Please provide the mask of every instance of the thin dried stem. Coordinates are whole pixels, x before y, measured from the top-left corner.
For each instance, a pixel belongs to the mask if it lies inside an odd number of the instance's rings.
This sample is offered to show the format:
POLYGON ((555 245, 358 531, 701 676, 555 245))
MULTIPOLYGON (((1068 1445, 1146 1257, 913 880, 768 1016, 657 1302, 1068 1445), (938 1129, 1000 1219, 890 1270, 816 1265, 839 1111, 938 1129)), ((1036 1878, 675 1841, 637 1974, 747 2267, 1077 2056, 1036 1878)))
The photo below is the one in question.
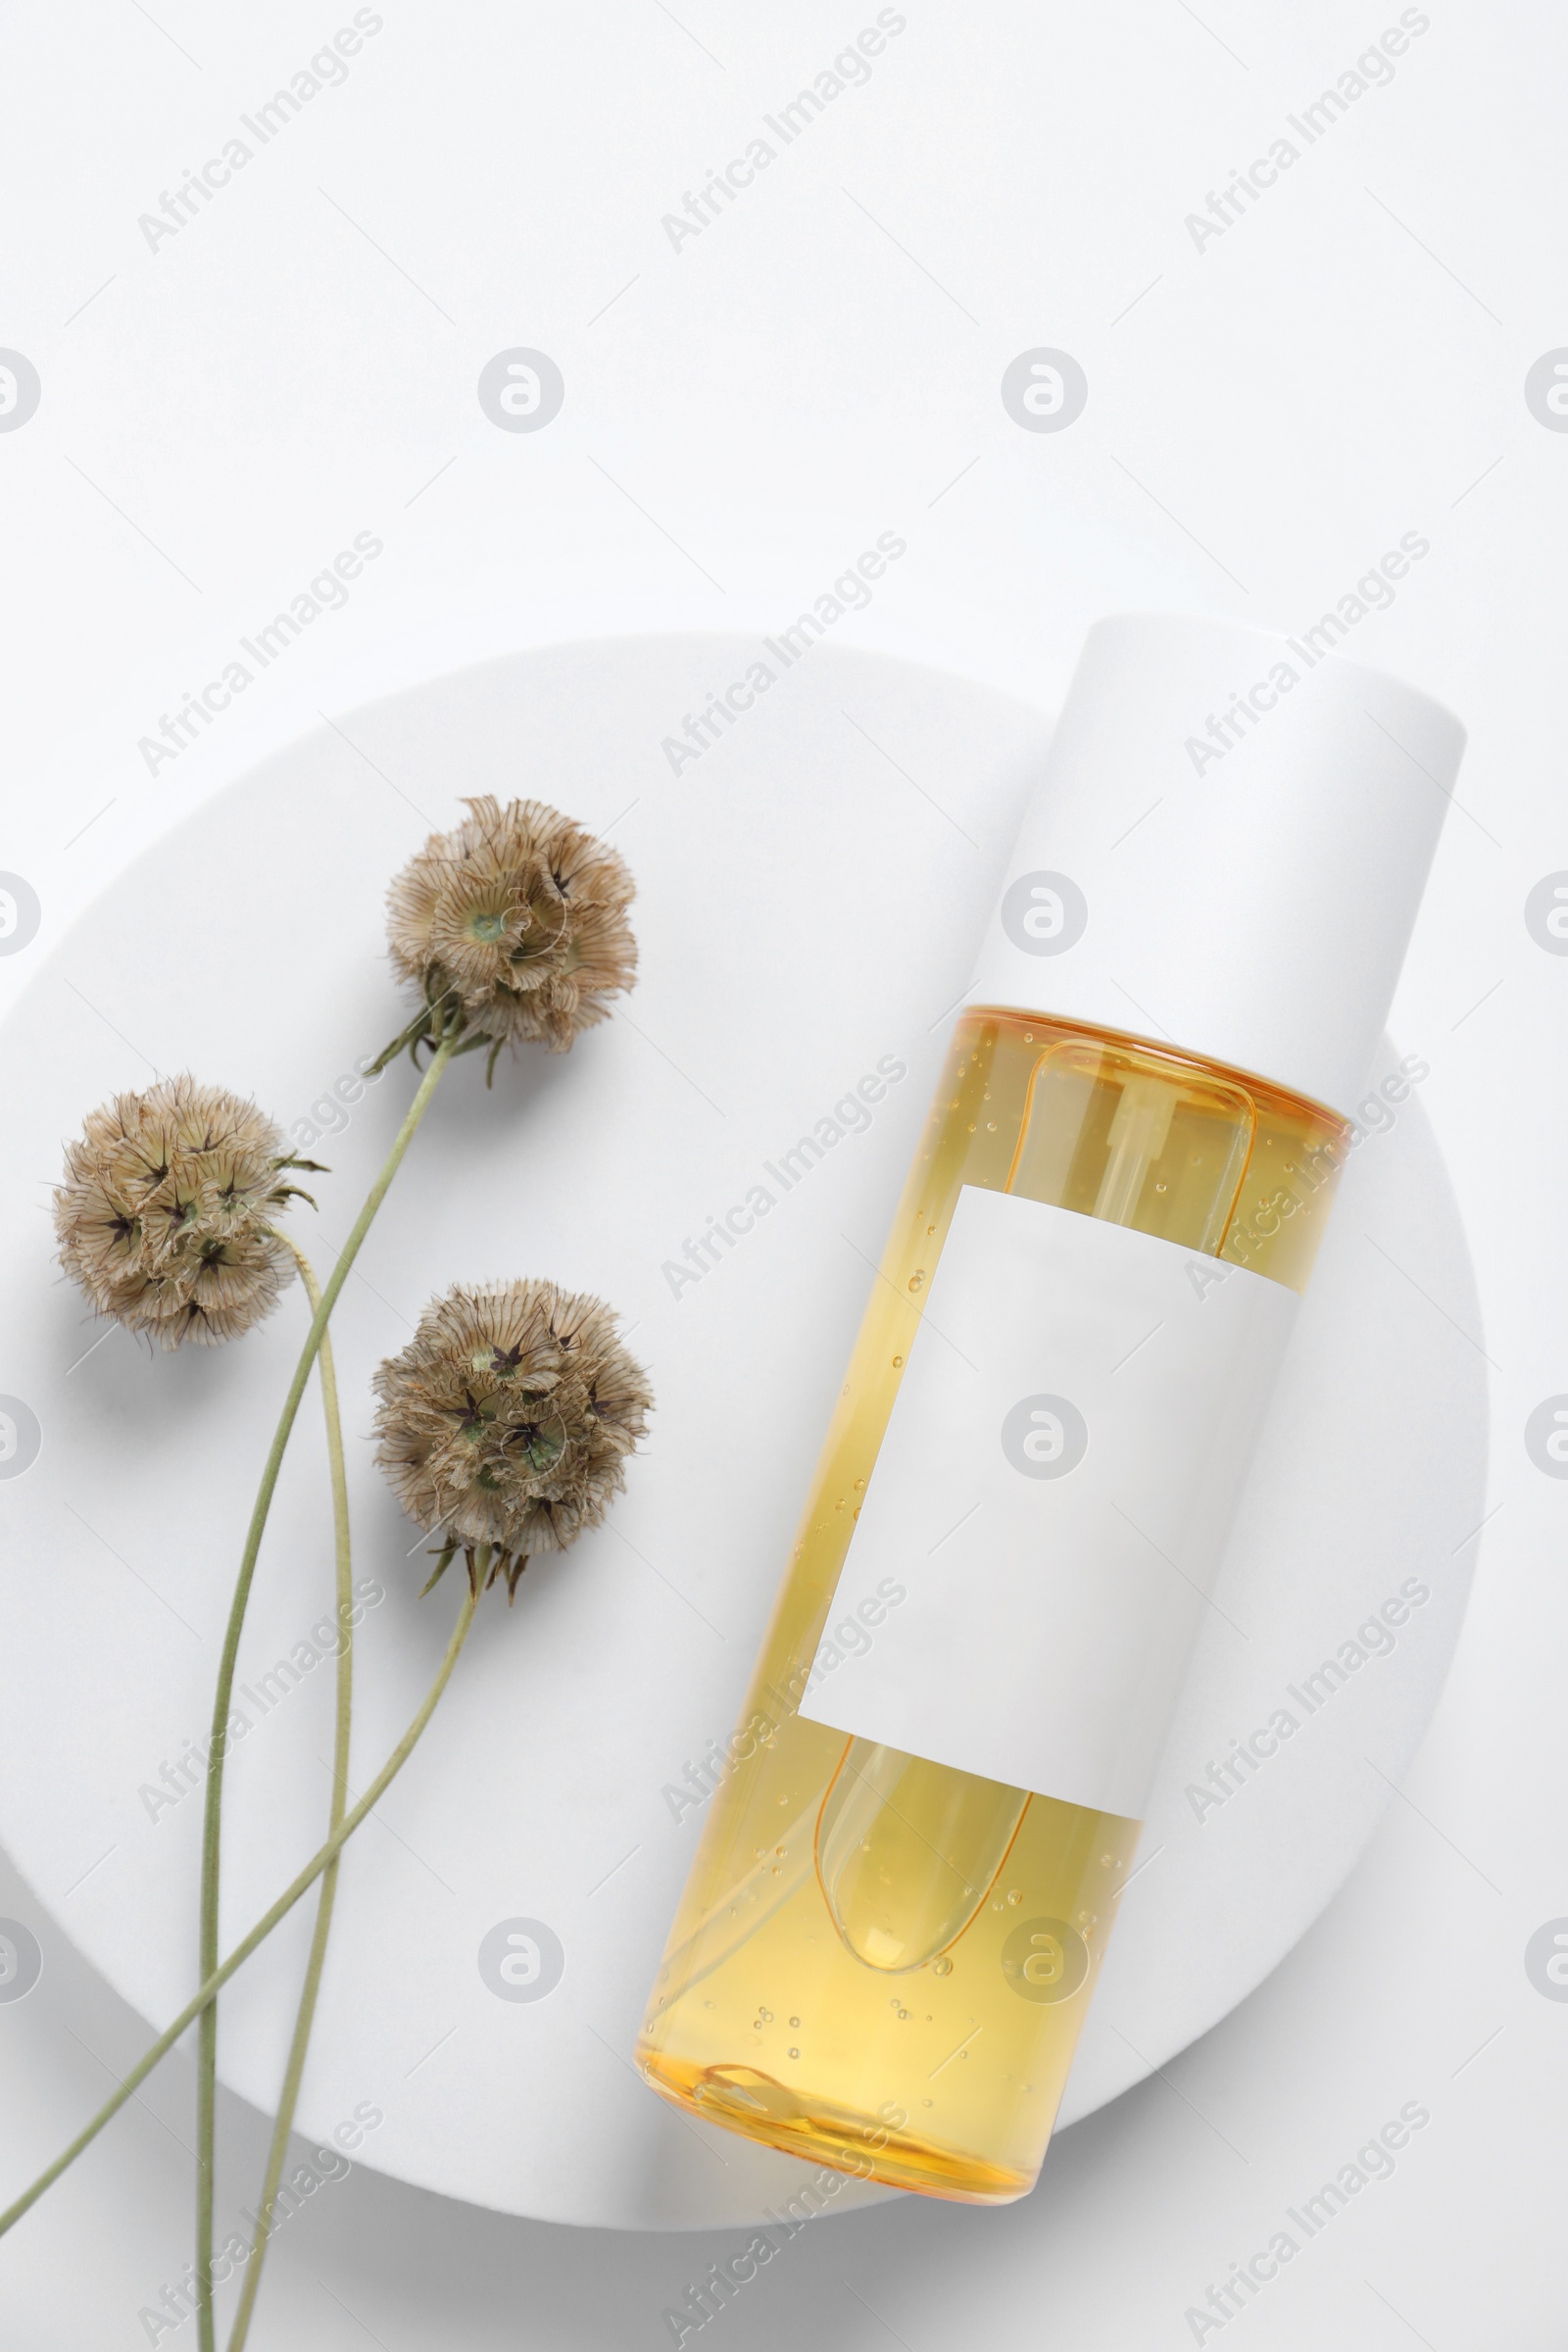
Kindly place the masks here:
MULTIPOLYGON (((225 1742, 239 1644, 256 1564, 282 1459, 312 1367, 320 1348, 332 1308, 451 1055, 451 1040, 444 1035, 325 1285, 306 1338, 264 1468, 231 1602, 215 1693, 203 1829, 198 1971, 203 1983, 213 1977, 218 1965, 220 1829, 225 1742)), ((197 2093, 197 2275, 200 2352, 215 2352, 212 2313, 212 2280, 216 2108, 217 2008, 203 2004, 200 2013, 197 2093)))
MULTIPOLYGON (((335 1901, 340 1860, 334 1858, 322 1873, 315 1928, 259 2204, 257 2226, 227 2352, 243 2352, 271 2229, 271 2221, 311 2037, 335 1901)), ((323 1334, 319 1356, 319 1373, 326 1418, 333 1504, 336 1609, 338 1632, 332 1792, 328 1835, 339 1830, 347 1809, 353 1688, 353 1604, 351 1541, 346 1474, 329 1334, 323 1334)), ((320 1305, 320 1290, 305 1254, 290 1241, 314 1310, 320 1305)))

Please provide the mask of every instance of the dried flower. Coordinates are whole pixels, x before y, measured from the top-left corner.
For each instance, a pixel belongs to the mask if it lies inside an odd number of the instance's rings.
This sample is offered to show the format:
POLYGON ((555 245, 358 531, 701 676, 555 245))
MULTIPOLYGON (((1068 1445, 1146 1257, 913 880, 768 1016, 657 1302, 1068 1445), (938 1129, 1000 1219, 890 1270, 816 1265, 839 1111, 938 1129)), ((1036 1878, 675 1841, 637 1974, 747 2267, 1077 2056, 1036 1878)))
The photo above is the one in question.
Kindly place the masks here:
POLYGON ((427 1307, 409 1346, 378 1368, 377 1459, 405 1510, 423 1528, 443 1535, 438 1577, 458 1548, 464 1550, 472 1577, 475 1546, 494 1547, 490 1582, 503 1573, 512 1593, 531 1554, 564 1549, 600 1521, 624 1484, 624 1461, 642 1436, 652 1398, 645 1375, 617 1338, 617 1318, 602 1301, 538 1280, 454 1288, 427 1307))
POLYGON ((567 1051, 579 1031, 606 1017, 606 999, 632 986, 638 951, 626 916, 635 887, 621 857, 564 814, 537 801, 514 801, 504 808, 490 795, 465 801, 469 816, 450 834, 433 835, 391 884, 388 901, 390 953, 401 977, 420 986, 425 1004, 382 1058, 457 1028, 466 1036, 463 1051, 489 1041, 492 1066, 503 1044, 537 1040, 554 1052, 567 1051))
POLYGON ((294 1197, 309 1199, 284 1173, 321 1165, 283 1151, 280 1131, 253 1102, 181 1074, 141 1093, 121 1094, 89 1114, 81 1137, 66 1147, 66 1182, 54 1192, 54 1217, 62 1263, 98 1310, 171 1350, 186 1341, 215 1345, 244 1332, 268 1315, 296 1269, 290 1247, 272 1230, 271 1219, 294 1197))

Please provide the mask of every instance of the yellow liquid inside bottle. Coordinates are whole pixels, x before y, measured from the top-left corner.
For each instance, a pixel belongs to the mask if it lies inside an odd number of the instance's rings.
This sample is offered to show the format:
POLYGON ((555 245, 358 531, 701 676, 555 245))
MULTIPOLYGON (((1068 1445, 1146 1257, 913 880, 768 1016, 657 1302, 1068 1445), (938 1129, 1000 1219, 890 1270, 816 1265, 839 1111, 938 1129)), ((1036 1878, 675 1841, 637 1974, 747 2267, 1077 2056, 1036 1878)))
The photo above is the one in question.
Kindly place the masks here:
POLYGON ((639 2040, 637 2060, 648 2082, 676 2105, 817 2163, 964 2202, 1005 2203, 1035 2183, 1141 1825, 907 1755, 801 1718, 797 1710, 961 1186, 1009 1191, 1155 1235, 1299 1290, 1305 1285, 1348 1137, 1344 1124, 1320 1106, 1231 1071, 1124 1036, 985 1007, 962 1015, 870 1298, 731 1753, 737 1760, 714 1795, 639 2040))

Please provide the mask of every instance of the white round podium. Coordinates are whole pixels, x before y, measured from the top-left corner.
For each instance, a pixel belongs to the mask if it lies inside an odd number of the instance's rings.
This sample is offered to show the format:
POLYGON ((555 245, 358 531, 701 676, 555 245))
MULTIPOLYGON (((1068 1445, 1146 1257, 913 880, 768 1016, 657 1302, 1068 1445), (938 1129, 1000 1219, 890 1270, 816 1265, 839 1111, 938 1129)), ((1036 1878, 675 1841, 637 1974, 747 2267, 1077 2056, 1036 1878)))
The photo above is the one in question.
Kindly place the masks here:
MULTIPOLYGON (((754 637, 689 633, 525 647, 334 715, 246 773, 123 873, 47 959, 0 1032, 0 1090, 10 1128, 0 1227, 0 1388, 36 1417, 34 1457, 0 1483, 0 1836, 59 1927, 155 2026, 193 1988, 201 1791, 184 1754, 201 1738, 249 1502, 305 1322, 297 1290, 263 1330, 228 1348, 154 1358, 94 1323, 55 1264, 48 1205, 64 1140, 107 1095, 183 1068, 254 1096, 330 1170, 293 1228, 323 1264, 342 1238, 412 1091, 406 1061, 367 1088, 356 1074, 406 1017, 383 953, 387 878, 468 791, 546 798, 614 839, 637 876, 641 980, 623 1009, 566 1055, 454 1066, 372 1232, 334 1322, 365 1614, 358 1641, 356 1786, 395 1740, 445 1645, 454 1593, 418 1598, 423 1553, 370 1465, 368 1379, 435 1292, 460 1279, 545 1274, 619 1307, 658 1396, 652 1438, 607 1526, 484 1606, 457 1677, 415 1759, 349 1850, 299 2126, 318 2138, 370 2108, 354 2160, 452 2196, 541 2219, 646 2229, 750 2222, 793 2191, 797 2162, 672 2114, 638 2080, 628 2056, 701 1818, 668 1793, 732 1724, 989 902, 1050 722, 1023 702, 921 663, 824 642, 676 774, 663 743, 758 656, 754 637), (686 1245, 887 1055, 908 1073, 720 1263, 682 1283, 686 1245), (504 1998, 493 1956, 516 1921, 542 1923, 561 1958, 544 1998, 504 1998)), ((1318 1915, 1365 1844, 1427 1722, 1457 1635, 1480 1518, 1486 1427, 1475 1297, 1458 1214, 1416 1093, 1354 1152, 1210 1612, 1063 2114, 1071 2121, 1163 2063, 1250 1992, 1318 1915), (1227 1788, 1223 1760, 1282 1707, 1299 1720, 1270 1759, 1227 1788), (1391 1635, 1381 1605, 1415 1584, 1425 1593, 1391 1635)), ((262 1556, 238 1672, 253 1722, 231 1760, 222 1908, 226 1947, 319 1841, 327 1812, 332 1671, 311 1635, 332 1608, 325 1461, 313 1394, 302 1413, 262 1556)), ((266 2108, 280 2077, 313 1906, 307 1901, 226 1992, 220 2016, 223 2080, 266 2108)), ((840 2210, 889 2193, 851 2184, 840 2210)))

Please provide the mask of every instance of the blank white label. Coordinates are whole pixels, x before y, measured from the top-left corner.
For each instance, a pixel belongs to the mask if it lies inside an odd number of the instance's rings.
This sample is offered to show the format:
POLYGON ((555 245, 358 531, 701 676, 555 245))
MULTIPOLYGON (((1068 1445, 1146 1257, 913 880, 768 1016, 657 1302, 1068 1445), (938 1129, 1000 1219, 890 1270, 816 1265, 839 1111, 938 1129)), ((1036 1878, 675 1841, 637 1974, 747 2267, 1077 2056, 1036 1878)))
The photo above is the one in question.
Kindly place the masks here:
POLYGON ((1285 1286, 1137 1231, 1028 1199, 966 1185, 961 1192, 834 1595, 804 1718, 1013 1787, 1139 1819, 1298 1299, 1285 1286), (875 1589, 892 1577, 908 1591, 892 1611, 875 1589))

